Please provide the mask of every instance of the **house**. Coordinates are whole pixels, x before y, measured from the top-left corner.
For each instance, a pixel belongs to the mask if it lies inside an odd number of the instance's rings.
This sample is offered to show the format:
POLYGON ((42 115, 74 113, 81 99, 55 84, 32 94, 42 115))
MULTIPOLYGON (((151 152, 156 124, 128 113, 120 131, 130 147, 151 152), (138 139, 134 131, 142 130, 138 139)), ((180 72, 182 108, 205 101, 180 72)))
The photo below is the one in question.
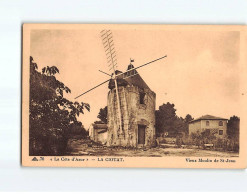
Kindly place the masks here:
MULTIPOLYGON (((108 131, 107 146, 116 146, 137 147, 150 146, 154 144, 155 138, 155 108, 156 94, 152 91, 141 77, 136 70, 131 70, 117 79, 119 99, 120 99, 118 106, 118 102, 114 80, 110 80, 109 82, 108 103, 107 101, 108 115, 107 117, 108 121, 108 131), (122 128, 120 128, 120 124, 122 124, 122 128), (120 116, 119 113, 119 106, 120 108, 120 116)), ((129 70, 135 67, 131 63, 128 67, 128 71, 129 70)), ((120 71, 116 71, 116 74, 122 73, 120 71)))
POLYGON ((89 135, 92 140, 96 142, 98 142, 102 144, 106 144, 107 140, 107 124, 92 124, 89 129, 89 135))
POLYGON ((227 122, 228 120, 224 118, 212 116, 213 115, 205 115, 189 122, 189 135, 191 135, 191 133, 201 132, 208 131, 215 134, 215 136, 220 137, 227 135, 227 122))

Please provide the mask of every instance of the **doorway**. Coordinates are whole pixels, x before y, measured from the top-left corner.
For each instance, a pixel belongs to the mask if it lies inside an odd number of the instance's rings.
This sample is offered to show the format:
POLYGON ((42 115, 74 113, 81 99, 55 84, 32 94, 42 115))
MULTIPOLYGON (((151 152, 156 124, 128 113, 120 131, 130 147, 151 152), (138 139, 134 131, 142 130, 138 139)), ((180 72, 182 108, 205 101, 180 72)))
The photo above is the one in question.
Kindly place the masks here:
POLYGON ((138 144, 140 144, 144 145, 145 143, 145 132, 146 126, 144 125, 138 125, 138 144))

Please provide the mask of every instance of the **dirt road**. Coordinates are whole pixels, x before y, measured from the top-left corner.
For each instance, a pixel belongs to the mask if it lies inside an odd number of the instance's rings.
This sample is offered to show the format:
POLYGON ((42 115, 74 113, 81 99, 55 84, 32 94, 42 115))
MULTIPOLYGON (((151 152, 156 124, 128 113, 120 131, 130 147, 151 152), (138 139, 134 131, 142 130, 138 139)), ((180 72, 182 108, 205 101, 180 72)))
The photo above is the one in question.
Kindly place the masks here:
POLYGON ((194 148, 176 148, 175 145, 167 147, 159 147, 148 149, 144 149, 140 148, 136 149, 116 148, 111 148, 100 146, 89 146, 86 144, 81 140, 74 140, 69 142, 69 149, 66 155, 85 156, 83 155, 88 156, 88 155, 93 156, 119 156, 140 157, 153 157, 174 156, 199 157, 238 157, 238 153, 231 152, 215 151, 209 150, 205 150, 194 148))

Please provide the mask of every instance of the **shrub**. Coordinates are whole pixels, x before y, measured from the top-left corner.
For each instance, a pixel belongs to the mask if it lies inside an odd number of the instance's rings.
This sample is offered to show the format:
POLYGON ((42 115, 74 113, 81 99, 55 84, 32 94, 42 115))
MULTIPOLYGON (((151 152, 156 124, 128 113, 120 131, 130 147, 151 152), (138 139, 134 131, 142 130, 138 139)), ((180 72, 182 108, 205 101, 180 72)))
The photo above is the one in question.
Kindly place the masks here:
POLYGON ((199 148, 204 148, 205 150, 205 144, 213 144, 213 149, 217 150, 230 151, 239 152, 239 143, 238 139, 230 138, 226 137, 220 138, 215 136, 215 133, 211 133, 210 131, 202 131, 204 132, 200 132, 192 133, 189 138, 183 138, 183 143, 187 145, 195 145, 199 148))

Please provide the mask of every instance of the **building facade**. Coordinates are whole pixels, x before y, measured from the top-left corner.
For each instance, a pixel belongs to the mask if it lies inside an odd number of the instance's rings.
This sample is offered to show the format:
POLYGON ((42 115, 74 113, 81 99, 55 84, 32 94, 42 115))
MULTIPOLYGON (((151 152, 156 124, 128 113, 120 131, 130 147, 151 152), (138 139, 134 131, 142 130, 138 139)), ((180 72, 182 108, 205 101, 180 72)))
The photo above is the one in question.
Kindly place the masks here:
MULTIPOLYGON (((154 144, 155 138, 155 107, 156 95, 147 85, 141 77, 135 70, 129 72, 122 77, 117 79, 120 104, 121 120, 122 128, 120 128, 120 121, 117 96, 116 93, 116 89, 113 80, 109 82, 109 88, 107 108, 108 108, 108 129, 107 146, 124 146, 128 147, 151 146, 154 144)), ((129 69, 133 68, 133 65, 130 64, 128 68, 129 69)))
POLYGON ((107 124, 92 124, 89 129, 89 135, 91 139, 92 140, 99 143, 104 144, 108 143, 107 142, 107 124))
POLYGON ((189 135, 193 134, 192 133, 208 131, 218 137, 222 137, 226 135, 227 135, 227 122, 228 120, 224 118, 212 116, 213 115, 206 115, 189 122, 189 135))

